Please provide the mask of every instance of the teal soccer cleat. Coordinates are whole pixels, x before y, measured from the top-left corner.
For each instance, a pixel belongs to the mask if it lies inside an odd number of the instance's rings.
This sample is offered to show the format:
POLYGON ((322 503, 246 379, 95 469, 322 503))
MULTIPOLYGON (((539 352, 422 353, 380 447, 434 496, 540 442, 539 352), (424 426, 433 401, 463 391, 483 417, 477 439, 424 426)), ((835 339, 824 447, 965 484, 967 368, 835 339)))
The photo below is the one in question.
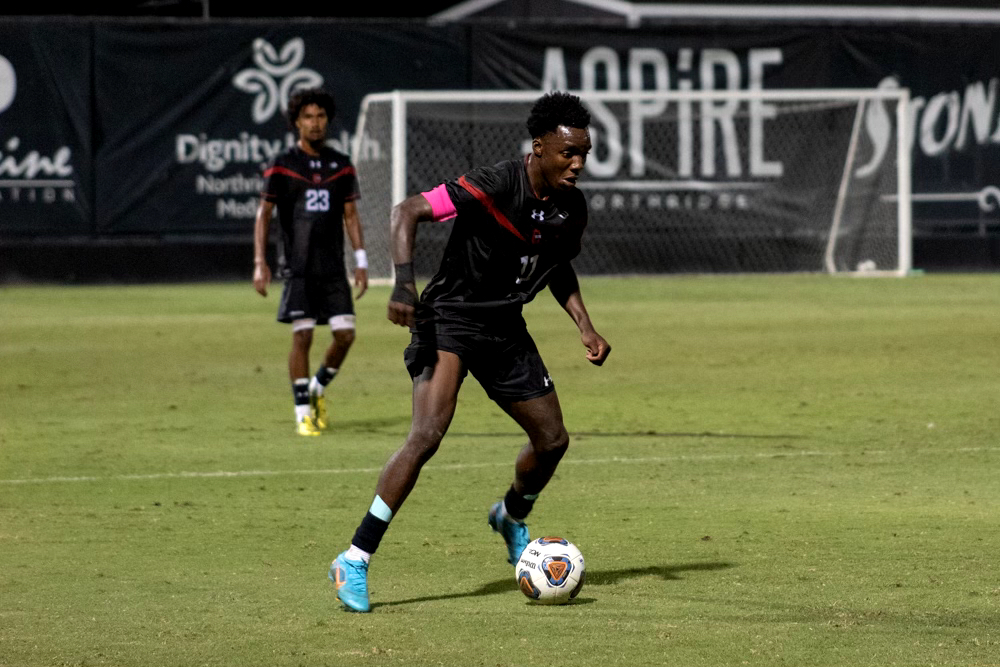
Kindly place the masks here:
POLYGON ((503 537, 507 546, 508 554, 508 562, 513 565, 517 563, 521 553, 531 540, 528 528, 523 522, 515 520, 502 514, 502 501, 494 504, 489 511, 488 523, 492 529, 503 537))
POLYGON ((363 561, 348 560, 343 551, 332 563, 329 570, 328 577, 336 588, 337 596, 350 610, 358 612, 369 612, 370 608, 367 581, 368 564, 363 561))

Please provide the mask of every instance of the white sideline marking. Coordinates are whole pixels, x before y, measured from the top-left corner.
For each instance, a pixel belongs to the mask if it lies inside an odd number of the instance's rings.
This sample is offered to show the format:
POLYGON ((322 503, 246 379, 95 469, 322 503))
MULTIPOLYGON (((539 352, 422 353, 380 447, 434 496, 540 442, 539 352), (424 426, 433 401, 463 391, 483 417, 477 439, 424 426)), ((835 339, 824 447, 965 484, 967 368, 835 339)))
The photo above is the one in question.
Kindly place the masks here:
MULTIPOLYGON (((110 475, 111 476, 61 476, 21 479, 0 479, 1 485, 15 485, 115 481, 132 481, 176 479, 227 478, 296 475, 374 474, 381 471, 382 467, 368 467, 364 468, 275 470, 217 471, 110 475)), ((563 461, 562 465, 634 464, 678 461, 696 461, 793 458, 798 457, 834 457, 854 455, 884 455, 894 453, 887 450, 862 450, 858 451, 824 452, 816 451, 782 452, 764 452, 741 454, 717 454, 644 457, 613 457, 594 459, 570 459, 563 461)), ((509 467, 512 463, 506 462, 482 463, 428 464, 422 470, 442 470, 447 471, 494 467, 509 467)), ((969 447, 965 448, 941 449, 928 448, 916 450, 917 453, 964 453, 1000 451, 1000 447, 969 447)), ((913 454, 911 450, 904 454, 913 454)))

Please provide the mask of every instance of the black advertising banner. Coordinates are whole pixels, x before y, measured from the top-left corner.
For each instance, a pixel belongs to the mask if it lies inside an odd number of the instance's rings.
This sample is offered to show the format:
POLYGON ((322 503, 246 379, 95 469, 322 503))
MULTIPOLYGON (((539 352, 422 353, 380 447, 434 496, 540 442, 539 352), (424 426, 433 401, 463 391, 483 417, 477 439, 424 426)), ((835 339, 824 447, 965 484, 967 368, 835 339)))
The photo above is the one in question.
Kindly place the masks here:
POLYGON ((402 24, 315 22, 247 22, 227 23, 102 23, 97 26, 95 37, 99 149, 97 153, 97 226, 102 233, 210 234, 247 233, 251 229, 261 187, 261 166, 295 140, 282 114, 290 92, 297 87, 322 85, 335 94, 339 115, 331 127, 330 137, 337 148, 348 154, 360 99, 370 91, 405 87, 451 88, 465 84, 465 42, 455 30, 402 24))
MULTIPOLYGON (((472 43, 473 85, 480 87, 560 88, 605 90, 692 89, 908 88, 912 93, 909 105, 914 233, 996 228, 1000 223, 1000 27, 990 24, 891 23, 874 25, 791 22, 778 25, 749 21, 744 24, 729 22, 684 23, 613 30, 598 26, 552 27, 543 31, 514 26, 476 28, 472 43)), ((892 114, 869 114, 861 131, 875 141, 895 129, 892 114), (878 125, 888 115, 890 125, 878 125)))
POLYGON ((843 32, 839 44, 847 80, 882 88, 907 87, 911 92, 909 141, 913 165, 913 214, 915 231, 964 232, 1000 228, 1000 40, 1000 26, 980 27, 967 26, 931 26, 885 31, 855 29, 843 32))
MULTIPOLYGON (((295 140, 280 112, 295 86, 321 84, 335 93, 340 111, 330 133, 335 146, 349 152, 359 105, 365 94, 395 90, 541 89, 650 90, 853 88, 910 89, 910 134, 906 139, 913 163, 913 218, 915 235, 972 231, 995 234, 1000 224, 1000 26, 985 24, 783 22, 675 21, 668 25, 546 24, 510 20, 453 25, 384 21, 292 20, 203 21, 0 19, 0 240, 32 237, 247 236, 252 226, 263 163, 295 140)), ((731 160, 723 142, 714 147, 724 155, 716 164, 698 159, 704 141, 697 128, 678 144, 690 152, 659 168, 676 170, 703 189, 680 202, 695 209, 744 201, 725 187, 753 170, 773 170, 776 151, 789 151, 785 169, 796 173, 811 164, 792 161, 794 144, 767 144, 755 154, 751 133, 740 134, 731 160)), ((631 145, 609 156, 606 142, 595 149, 586 182, 620 181, 653 164, 625 120, 617 130, 631 145)), ((888 108, 865 115, 861 130, 861 166, 874 171, 892 159, 891 153, 874 150, 891 138, 895 119, 888 108)), ((802 202, 773 200, 761 214, 777 220, 802 202)), ((765 143, 779 139, 767 105, 759 107, 765 143)), ((597 116, 594 134, 607 139, 608 117, 597 116)), ((368 154, 385 149, 366 136, 361 145, 368 154)), ((610 189, 592 204, 608 205, 618 195, 610 189)), ((655 104, 633 108, 643 123, 655 104)), ((668 132, 681 135, 687 126, 681 119, 668 132)))
POLYGON ((743 26, 719 25, 676 25, 615 30, 597 25, 571 26, 552 26, 545 30, 526 30, 518 26, 490 28, 476 26, 471 40, 474 87, 507 88, 537 88, 548 85, 572 89, 635 89, 639 88, 679 90, 690 84, 693 89, 735 87, 746 87, 751 76, 762 75, 769 88, 822 87, 818 84, 836 65, 830 52, 838 47, 831 31, 821 26, 784 25, 780 28, 751 23, 743 26), (739 70, 725 72, 727 79, 715 71, 713 81, 703 80, 702 63, 711 58, 719 59, 731 54, 740 62, 739 70), (810 79, 818 83, 807 85, 785 67, 790 60, 812 73, 810 79), (760 55, 775 50, 780 52, 782 58, 760 55), (750 63, 751 53, 756 53, 756 64, 750 63), (734 74, 737 80, 731 82, 728 77, 734 74))
POLYGON ((6 238, 49 235, 68 236, 89 235, 92 231, 92 165, 90 128, 91 124, 91 26, 70 22, 24 20, 0 24, 0 236, 6 238))
MULTIPOLYGON (((889 163, 862 179, 854 176, 840 186, 851 153, 865 166, 881 146, 896 146, 887 124, 881 126, 883 141, 852 140, 858 100, 792 101, 746 97, 591 100, 593 150, 579 185, 587 199, 591 216, 587 244, 577 263, 584 273, 633 272, 713 272, 859 270, 895 270, 904 265, 898 239, 896 172, 889 163), (878 221, 862 228, 861 219, 878 221)), ((769 26, 758 23, 741 26, 674 25, 613 31, 599 26, 534 32, 515 29, 479 29, 473 41, 474 79, 496 86, 526 85, 534 88, 633 93, 644 91, 696 92, 700 91, 759 92, 792 88, 821 88, 841 57, 835 32, 821 27, 769 26), (510 60, 498 66, 497 52, 510 60), (506 72, 518 72, 516 82, 506 72)))

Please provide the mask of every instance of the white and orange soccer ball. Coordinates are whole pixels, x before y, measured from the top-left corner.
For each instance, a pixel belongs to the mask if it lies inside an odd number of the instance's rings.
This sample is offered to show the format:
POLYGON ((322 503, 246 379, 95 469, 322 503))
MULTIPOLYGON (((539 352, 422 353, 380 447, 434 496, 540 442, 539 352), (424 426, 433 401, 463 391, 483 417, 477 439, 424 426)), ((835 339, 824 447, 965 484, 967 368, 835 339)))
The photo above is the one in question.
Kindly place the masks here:
POLYGON ((575 545, 562 537, 542 537, 529 543, 522 553, 515 567, 515 574, 518 585, 523 594, 537 603, 550 605, 565 604, 577 596, 584 585, 585 577, 585 565, 583 555, 575 545))

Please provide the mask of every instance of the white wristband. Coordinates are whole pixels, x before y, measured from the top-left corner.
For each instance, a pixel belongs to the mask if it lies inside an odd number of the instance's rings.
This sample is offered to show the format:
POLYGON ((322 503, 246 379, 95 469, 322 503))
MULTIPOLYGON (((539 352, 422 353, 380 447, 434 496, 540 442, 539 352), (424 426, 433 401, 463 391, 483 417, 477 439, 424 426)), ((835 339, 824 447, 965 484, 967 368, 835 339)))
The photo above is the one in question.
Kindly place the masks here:
POLYGON ((362 248, 354 251, 355 256, 356 268, 361 269, 368 269, 368 261, 367 257, 366 250, 362 248))

